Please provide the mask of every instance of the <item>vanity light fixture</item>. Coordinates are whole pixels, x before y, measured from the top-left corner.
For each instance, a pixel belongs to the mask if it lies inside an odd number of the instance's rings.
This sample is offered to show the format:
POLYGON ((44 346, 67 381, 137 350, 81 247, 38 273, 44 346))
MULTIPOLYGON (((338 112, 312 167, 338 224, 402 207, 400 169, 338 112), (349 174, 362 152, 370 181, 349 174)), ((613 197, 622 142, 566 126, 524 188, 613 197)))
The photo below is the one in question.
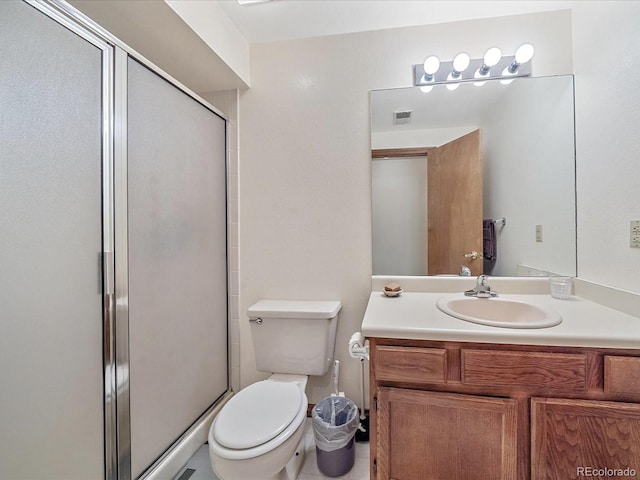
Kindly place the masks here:
POLYGON ((435 84, 446 84, 449 90, 455 90, 462 83, 472 81, 478 86, 483 85, 487 79, 503 79, 505 83, 510 83, 514 77, 531 76, 531 65, 530 61, 534 52, 534 48, 531 44, 525 43, 518 48, 515 55, 509 56, 503 56, 500 48, 496 47, 489 48, 481 59, 470 59, 468 54, 461 52, 451 62, 442 62, 434 55, 427 57, 423 64, 414 65, 414 85, 420 87, 424 93, 430 92, 435 84))

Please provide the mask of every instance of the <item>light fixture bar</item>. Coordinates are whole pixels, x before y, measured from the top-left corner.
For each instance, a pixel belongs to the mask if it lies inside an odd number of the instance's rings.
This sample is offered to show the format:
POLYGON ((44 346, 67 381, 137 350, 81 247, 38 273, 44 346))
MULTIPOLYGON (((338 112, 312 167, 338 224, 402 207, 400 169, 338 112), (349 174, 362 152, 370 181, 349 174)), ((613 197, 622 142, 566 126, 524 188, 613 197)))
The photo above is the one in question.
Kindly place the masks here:
MULTIPOLYGON (((478 82, 478 78, 474 78, 474 73, 484 65, 484 61, 481 57, 480 59, 471 59, 469 65, 464 71, 460 72, 460 77, 453 79, 448 79, 449 74, 453 71, 453 61, 441 62, 438 71, 432 75, 433 79, 428 84, 429 86, 437 84, 450 84, 454 82, 466 82, 473 81, 478 82)), ((482 77, 482 81, 493 79, 514 78, 528 76, 532 74, 531 62, 520 64, 514 74, 506 76, 501 73, 515 61, 515 55, 510 56, 503 56, 497 64, 491 67, 487 75, 482 77)), ((424 81, 425 72, 423 64, 418 64, 414 66, 414 85, 419 87, 427 85, 424 81)))

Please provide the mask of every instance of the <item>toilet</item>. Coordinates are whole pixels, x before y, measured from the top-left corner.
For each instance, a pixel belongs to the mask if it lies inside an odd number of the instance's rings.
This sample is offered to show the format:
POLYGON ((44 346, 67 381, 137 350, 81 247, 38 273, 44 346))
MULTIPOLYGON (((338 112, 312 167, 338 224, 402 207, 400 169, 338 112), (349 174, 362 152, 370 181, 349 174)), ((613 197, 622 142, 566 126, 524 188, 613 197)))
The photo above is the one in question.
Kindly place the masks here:
POLYGON ((338 312, 341 308, 341 301, 261 300, 248 309, 248 313, 257 369, 272 374, 269 378, 249 385, 234 395, 222 408, 212 423, 208 436, 211 465, 219 480, 295 480, 304 462, 304 433, 308 402, 305 391, 309 375, 325 375, 333 361, 338 312))

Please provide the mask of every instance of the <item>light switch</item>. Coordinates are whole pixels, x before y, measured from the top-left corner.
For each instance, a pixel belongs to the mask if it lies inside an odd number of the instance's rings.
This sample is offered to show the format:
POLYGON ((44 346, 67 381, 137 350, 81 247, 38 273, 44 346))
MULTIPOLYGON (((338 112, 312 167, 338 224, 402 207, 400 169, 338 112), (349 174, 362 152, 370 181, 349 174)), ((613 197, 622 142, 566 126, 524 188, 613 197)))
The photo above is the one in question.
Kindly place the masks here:
POLYGON ((635 248, 640 248, 640 220, 632 220, 630 223, 630 247, 635 248))
POLYGON ((543 242, 543 226, 541 225, 536 225, 536 242, 543 242))

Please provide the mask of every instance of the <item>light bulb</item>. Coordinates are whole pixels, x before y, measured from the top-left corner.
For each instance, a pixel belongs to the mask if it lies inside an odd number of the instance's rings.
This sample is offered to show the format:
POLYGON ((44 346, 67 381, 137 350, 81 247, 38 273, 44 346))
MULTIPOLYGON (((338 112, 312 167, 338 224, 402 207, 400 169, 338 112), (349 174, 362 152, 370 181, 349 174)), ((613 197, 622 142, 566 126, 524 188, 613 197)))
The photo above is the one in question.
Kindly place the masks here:
POLYGON ((534 54, 534 49, 533 45, 529 44, 523 44, 516 50, 515 55, 515 61, 519 64, 523 64, 531 60, 534 54))
POLYGON ((420 89, 422 93, 428 93, 432 91, 433 87, 432 85, 428 86, 421 86, 420 89))
POLYGON ((434 56, 429 56, 424 62, 424 70, 426 75, 432 76, 438 71, 440 64, 438 57, 434 56))
POLYGON ((497 47, 492 47, 485 53, 483 61, 486 66, 491 67, 497 64, 500 60, 502 56, 501 50, 497 47))
POLYGON ((470 58, 468 54, 463 52, 456 55, 453 61, 453 69, 457 72, 462 72, 467 69, 470 63, 470 58))
POLYGON ((460 83, 448 83, 447 85, 446 83, 446 88, 451 91, 453 91, 457 89, 459 87, 460 83))

